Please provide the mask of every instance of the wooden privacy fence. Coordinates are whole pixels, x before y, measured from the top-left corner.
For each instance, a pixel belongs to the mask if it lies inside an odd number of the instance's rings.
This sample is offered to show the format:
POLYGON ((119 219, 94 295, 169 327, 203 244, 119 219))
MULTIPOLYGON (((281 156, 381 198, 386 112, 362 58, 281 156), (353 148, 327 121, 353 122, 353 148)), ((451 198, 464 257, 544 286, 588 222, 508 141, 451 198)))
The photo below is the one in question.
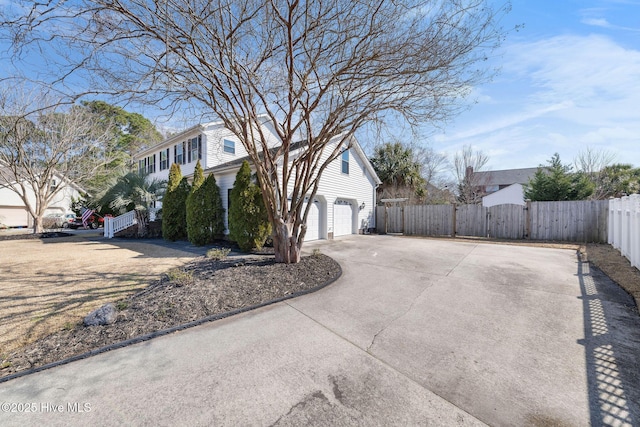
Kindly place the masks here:
POLYGON ((640 195, 636 194, 629 196, 609 200, 609 218, 608 241, 612 246, 620 251, 622 255, 626 257, 634 267, 640 269, 640 195))
POLYGON ((376 212, 377 233, 401 233, 407 235, 436 236, 467 236, 514 239, 550 240, 576 242, 596 242, 607 243, 608 228, 609 201, 599 201, 528 202, 526 206, 506 204, 489 207, 478 205, 422 205, 389 207, 378 206, 376 212))

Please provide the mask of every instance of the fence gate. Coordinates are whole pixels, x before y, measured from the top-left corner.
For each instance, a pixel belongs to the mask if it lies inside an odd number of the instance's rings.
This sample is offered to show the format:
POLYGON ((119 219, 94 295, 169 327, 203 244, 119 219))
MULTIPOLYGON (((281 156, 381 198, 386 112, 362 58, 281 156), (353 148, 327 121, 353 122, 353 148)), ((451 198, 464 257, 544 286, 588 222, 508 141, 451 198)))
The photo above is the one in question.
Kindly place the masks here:
POLYGON ((487 226, 487 232, 486 236, 491 238, 508 239, 521 239, 525 238, 526 210, 525 206, 510 204, 497 205, 487 208, 487 218, 486 222, 487 226))
POLYGON ((465 236, 486 237, 487 227, 487 221, 486 208, 480 205, 470 205, 460 205, 456 207, 456 228, 455 226, 456 235, 465 236))

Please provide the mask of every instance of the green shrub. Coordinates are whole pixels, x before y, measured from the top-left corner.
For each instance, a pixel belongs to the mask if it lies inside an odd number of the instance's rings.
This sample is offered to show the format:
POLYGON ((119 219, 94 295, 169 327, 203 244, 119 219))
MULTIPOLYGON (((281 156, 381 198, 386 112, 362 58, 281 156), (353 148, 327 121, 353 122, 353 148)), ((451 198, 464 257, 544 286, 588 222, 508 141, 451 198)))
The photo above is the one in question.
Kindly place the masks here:
POLYGON ((193 284, 195 280, 192 272, 183 270, 179 268, 175 268, 170 270, 166 273, 168 280, 169 280, 179 286, 184 286, 193 284))
POLYGON ((162 235, 165 240, 173 241, 187 238, 186 209, 186 201, 190 191, 190 186, 186 178, 182 178, 179 164, 173 163, 170 169, 168 187, 163 199, 162 214, 162 235))
POLYGON ((211 259, 216 260, 222 260, 226 258, 232 250, 228 248, 214 248, 207 251, 206 256, 211 259))
POLYGON ((211 242, 217 238, 222 237, 224 232, 224 223, 223 221, 224 211, 220 194, 220 190, 212 173, 205 179, 199 162, 198 161, 194 174, 194 183, 191 191, 187 199, 187 232, 189 241, 195 245, 201 246, 211 242))
POLYGON ((266 239, 271 233, 271 228, 263 201, 261 192, 259 187, 251 182, 251 172, 249 164, 246 160, 242 165, 236 176, 235 182, 231 194, 231 199, 228 218, 229 222, 229 235, 230 239, 236 242, 243 251, 248 251, 254 248, 261 249, 266 239))

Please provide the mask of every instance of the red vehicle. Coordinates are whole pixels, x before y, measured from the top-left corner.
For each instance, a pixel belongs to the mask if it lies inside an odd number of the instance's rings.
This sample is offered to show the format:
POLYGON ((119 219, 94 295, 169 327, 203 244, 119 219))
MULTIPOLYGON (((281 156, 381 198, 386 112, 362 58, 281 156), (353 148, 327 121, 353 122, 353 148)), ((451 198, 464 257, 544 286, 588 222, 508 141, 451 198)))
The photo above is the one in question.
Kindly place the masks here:
MULTIPOLYGON (((96 229, 104 225, 104 217, 97 214, 92 214, 88 219, 87 226, 92 229, 96 229)), ((75 217, 73 221, 68 223, 67 226, 70 228, 75 229, 79 228, 84 227, 83 220, 82 222, 82 217, 75 217)), ((106 217, 111 217, 113 216, 107 213, 106 217)))

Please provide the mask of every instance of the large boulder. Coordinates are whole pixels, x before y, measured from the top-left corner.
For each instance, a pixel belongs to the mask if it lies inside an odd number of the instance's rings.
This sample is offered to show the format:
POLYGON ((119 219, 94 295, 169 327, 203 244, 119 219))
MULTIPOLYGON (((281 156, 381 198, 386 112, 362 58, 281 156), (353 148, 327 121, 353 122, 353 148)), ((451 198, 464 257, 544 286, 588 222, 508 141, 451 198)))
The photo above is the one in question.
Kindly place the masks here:
POLYGON ((92 326, 107 325, 115 323, 117 316, 117 311, 114 305, 110 303, 108 303, 88 314, 84 319, 84 326, 92 326))

